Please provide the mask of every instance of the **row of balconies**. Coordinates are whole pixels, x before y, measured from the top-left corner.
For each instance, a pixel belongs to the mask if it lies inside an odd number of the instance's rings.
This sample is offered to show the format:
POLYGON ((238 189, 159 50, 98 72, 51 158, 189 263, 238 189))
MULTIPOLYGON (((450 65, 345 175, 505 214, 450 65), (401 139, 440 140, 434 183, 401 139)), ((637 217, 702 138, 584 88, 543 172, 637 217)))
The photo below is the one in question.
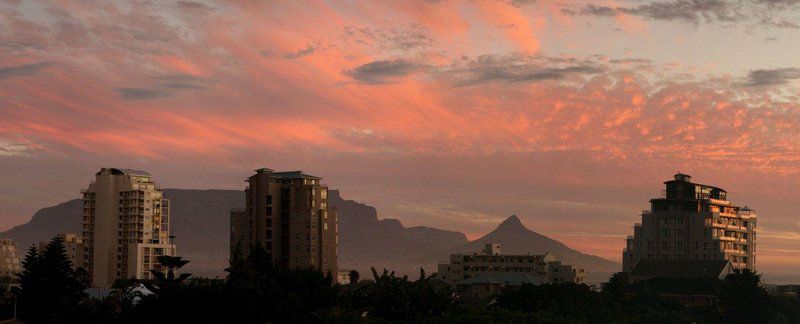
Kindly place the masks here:
POLYGON ((743 250, 729 249, 724 249, 723 252, 727 254, 748 255, 748 252, 743 250))

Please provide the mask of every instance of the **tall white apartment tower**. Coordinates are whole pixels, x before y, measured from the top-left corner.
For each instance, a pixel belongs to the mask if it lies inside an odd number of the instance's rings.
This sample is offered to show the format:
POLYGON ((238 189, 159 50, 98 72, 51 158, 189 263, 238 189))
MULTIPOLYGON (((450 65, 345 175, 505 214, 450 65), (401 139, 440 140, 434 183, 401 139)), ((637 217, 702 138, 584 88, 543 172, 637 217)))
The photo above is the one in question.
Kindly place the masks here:
POLYGON ((691 182, 691 176, 684 174, 676 174, 673 180, 664 182, 666 187, 661 196, 650 200, 652 209, 644 211, 642 215, 642 222, 635 224, 633 235, 627 237, 627 245, 623 252, 623 272, 629 272, 639 260, 729 260, 734 268, 745 268, 755 270, 756 262, 756 212, 746 207, 740 207, 727 200, 727 192, 720 188, 691 182))
POLYGON ((117 279, 152 279, 150 269, 161 270, 156 258, 160 255, 176 255, 176 247, 170 236, 170 215, 169 200, 164 199, 162 190, 153 182, 149 173, 144 171, 114 168, 103 168, 95 174, 96 178, 83 193, 83 220, 82 237, 84 248, 83 266, 89 273, 94 288, 110 288, 117 279))

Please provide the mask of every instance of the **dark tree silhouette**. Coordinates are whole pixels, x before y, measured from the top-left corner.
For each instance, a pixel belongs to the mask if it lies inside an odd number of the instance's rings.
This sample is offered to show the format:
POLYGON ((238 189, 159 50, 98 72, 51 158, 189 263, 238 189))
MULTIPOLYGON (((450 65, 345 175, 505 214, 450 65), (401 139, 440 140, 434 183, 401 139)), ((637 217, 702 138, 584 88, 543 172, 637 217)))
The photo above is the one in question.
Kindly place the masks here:
POLYGON ((441 315, 453 308, 455 304, 454 296, 449 287, 437 288, 431 284, 430 278, 426 277, 422 271, 420 279, 415 281, 409 281, 407 276, 399 277, 385 269, 380 274, 372 267, 373 279, 361 281, 345 290, 342 296, 344 307, 352 310, 359 314, 365 314, 369 318, 377 318, 392 321, 417 321, 441 315))
POLYGON ((21 287, 19 298, 20 308, 19 318, 32 323, 47 322, 63 322, 69 319, 84 296, 82 292, 86 287, 81 281, 76 278, 70 261, 66 253, 63 240, 60 236, 55 236, 41 252, 34 247, 30 248, 23 262, 23 272, 19 275, 21 287))
POLYGON ((351 270, 348 274, 349 281, 351 284, 358 283, 360 276, 359 272, 355 270, 351 270))
POLYGON ((762 286, 760 281, 761 275, 756 273, 749 269, 735 269, 733 273, 727 275, 723 283, 721 295, 719 297, 724 319, 735 322, 750 323, 765 322, 770 319, 770 299, 766 291, 762 286))
POLYGON ((610 277, 608 282, 604 284, 602 292, 614 298, 623 298, 625 295, 626 286, 628 285, 628 278, 626 274, 621 272, 617 272, 610 277))

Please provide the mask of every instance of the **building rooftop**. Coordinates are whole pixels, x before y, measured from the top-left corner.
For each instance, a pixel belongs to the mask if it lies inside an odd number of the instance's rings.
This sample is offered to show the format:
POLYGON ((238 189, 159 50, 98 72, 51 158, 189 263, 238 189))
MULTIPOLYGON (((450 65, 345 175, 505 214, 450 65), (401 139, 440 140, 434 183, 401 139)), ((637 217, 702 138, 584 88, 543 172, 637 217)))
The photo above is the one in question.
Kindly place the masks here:
POLYGON ((306 174, 299 170, 293 171, 286 171, 276 172, 272 169, 266 168, 261 168, 254 170, 258 173, 268 173, 270 176, 279 178, 288 179, 308 179, 321 180, 321 178, 312 175, 306 174))
POLYGON ((659 278, 718 278, 730 263, 726 260, 640 260, 634 266, 629 276, 659 278))
POLYGON ((99 171, 98 171, 96 175, 99 175, 102 171, 107 169, 108 170, 113 174, 118 175, 133 175, 150 176, 152 175, 148 172, 141 170, 130 169, 120 168, 104 168, 99 171))
POLYGON ((722 192, 727 192, 724 189, 714 186, 691 182, 691 178, 692 178, 689 174, 678 173, 674 175, 674 180, 665 181, 664 184, 666 184, 674 182, 686 182, 695 185, 699 186, 706 187, 718 190, 722 192))
POLYGON ((319 180, 322 178, 302 173, 304 172, 297 170, 299 171, 294 171, 274 172, 273 171, 272 176, 277 177, 288 179, 297 179, 301 178, 306 179, 312 179, 319 180))

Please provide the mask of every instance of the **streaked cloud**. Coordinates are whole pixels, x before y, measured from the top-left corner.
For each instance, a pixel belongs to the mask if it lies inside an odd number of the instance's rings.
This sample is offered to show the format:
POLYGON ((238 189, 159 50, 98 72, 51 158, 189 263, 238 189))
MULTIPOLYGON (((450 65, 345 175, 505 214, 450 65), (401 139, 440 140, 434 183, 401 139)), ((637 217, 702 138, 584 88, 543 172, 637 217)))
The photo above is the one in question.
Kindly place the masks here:
POLYGON ((118 88, 117 91, 120 95, 122 99, 131 101, 152 99, 166 97, 171 95, 167 92, 159 89, 147 88, 140 88, 124 87, 122 88, 118 88))
POLYGON ((530 57, 514 55, 505 57, 491 56, 481 56, 472 60, 442 69, 439 74, 450 82, 457 86, 472 86, 487 83, 497 82, 504 83, 525 83, 545 81, 558 81, 570 76, 589 76, 601 73, 604 69, 598 65, 588 62, 568 62, 564 64, 549 64, 540 57, 530 57))
POLYGON ((8 141, 0 140, 0 157, 23 156, 33 154, 36 150, 27 145, 20 143, 12 142, 8 141))
POLYGON ((359 66, 351 70, 345 71, 346 74, 363 83, 372 84, 380 84, 390 82, 398 78, 407 76, 417 72, 422 71, 428 68, 426 65, 415 63, 401 59, 396 60, 384 60, 367 63, 359 66))
POLYGON ((743 83, 743 85, 750 87, 776 86, 788 84, 790 82, 794 80, 800 79, 800 69, 796 68, 781 68, 779 69, 763 69, 751 71, 748 73, 746 79, 743 83))
POLYGON ((618 17, 627 15, 657 21, 671 22, 676 21, 693 24, 718 22, 723 23, 747 23, 757 27, 800 28, 797 21, 792 21, 783 16, 783 11, 795 6, 799 3, 791 0, 770 0, 750 2, 746 1, 724 0, 673 0, 669 1, 656 1, 643 3, 634 1, 626 1, 631 5, 623 6, 599 5, 590 3, 581 6, 561 8, 562 13, 572 16, 618 17))
POLYGON ((53 63, 45 62, 41 62, 39 63, 35 63, 13 66, 8 66, 0 67, 0 79, 5 79, 18 76, 29 76, 34 75, 38 73, 42 70, 53 65, 53 63))
POLYGON ((292 52, 284 54, 283 57, 289 59, 294 59, 303 57, 311 55, 317 51, 318 49, 318 45, 307 45, 305 48, 292 52))
POLYGON ((578 10, 567 9, 563 9, 563 12, 570 15, 584 15, 610 17, 625 14, 645 17, 654 20, 675 21, 675 20, 694 23, 698 23, 702 21, 733 21, 740 18, 737 8, 727 1, 719 0, 675 0, 673 1, 659 1, 647 3, 629 7, 622 7, 600 6, 592 4, 588 4, 582 7, 578 10))

